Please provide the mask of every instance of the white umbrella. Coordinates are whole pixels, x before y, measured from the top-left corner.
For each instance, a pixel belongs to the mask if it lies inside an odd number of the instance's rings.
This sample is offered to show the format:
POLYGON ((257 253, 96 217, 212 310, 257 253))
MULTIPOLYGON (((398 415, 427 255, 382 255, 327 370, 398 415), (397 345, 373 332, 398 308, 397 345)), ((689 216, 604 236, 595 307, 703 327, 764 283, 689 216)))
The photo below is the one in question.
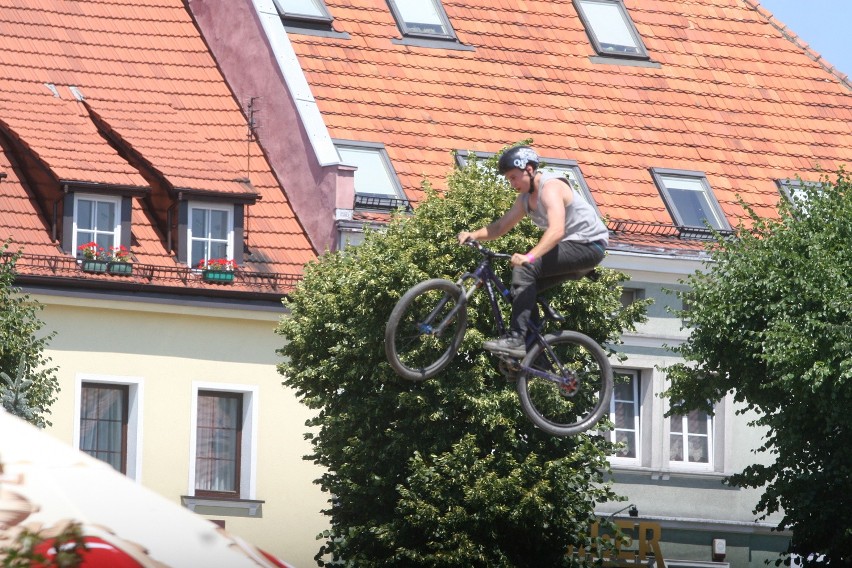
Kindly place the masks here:
POLYGON ((212 523, 130 480, 106 464, 74 449, 16 417, 0 409, 0 550, 17 544, 22 531, 34 532, 47 539, 37 551, 49 557, 56 553, 52 539, 72 523, 78 524, 85 539, 87 550, 82 552, 83 566, 135 567, 156 568, 167 566, 176 568, 201 566, 214 568, 263 567, 286 567, 290 565, 263 552, 239 538, 228 534, 212 523))

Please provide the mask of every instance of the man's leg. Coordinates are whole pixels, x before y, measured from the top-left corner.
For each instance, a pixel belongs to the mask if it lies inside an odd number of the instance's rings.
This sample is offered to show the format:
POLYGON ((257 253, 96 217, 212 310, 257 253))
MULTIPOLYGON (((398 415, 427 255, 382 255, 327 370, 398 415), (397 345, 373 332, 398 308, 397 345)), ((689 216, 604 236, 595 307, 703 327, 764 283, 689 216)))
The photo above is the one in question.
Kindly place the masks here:
POLYGON ((562 241, 553 249, 532 263, 528 263, 514 268, 511 287, 513 295, 512 311, 508 337, 485 342, 484 347, 491 351, 509 354, 520 358, 525 352, 525 339, 530 321, 536 310, 536 302, 539 292, 572 278, 579 279, 595 267, 604 257, 603 247, 567 241, 562 241))

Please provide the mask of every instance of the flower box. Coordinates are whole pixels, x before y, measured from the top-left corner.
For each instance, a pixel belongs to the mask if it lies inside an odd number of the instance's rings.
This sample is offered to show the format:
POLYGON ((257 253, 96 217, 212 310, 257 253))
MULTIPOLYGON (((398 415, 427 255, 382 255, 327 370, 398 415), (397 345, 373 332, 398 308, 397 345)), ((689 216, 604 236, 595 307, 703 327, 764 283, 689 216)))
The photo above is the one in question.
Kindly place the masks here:
POLYGON ((99 273, 103 273, 107 272, 108 267, 109 263, 108 261, 93 259, 83 259, 81 264, 81 268, 84 272, 99 273))
POLYGON ((107 271, 111 274, 118 275, 132 275, 133 264, 129 262, 117 262, 113 261, 108 263, 107 271))
POLYGON ((207 282, 225 284, 234 282, 234 272, 227 270, 202 270, 202 279, 207 282))

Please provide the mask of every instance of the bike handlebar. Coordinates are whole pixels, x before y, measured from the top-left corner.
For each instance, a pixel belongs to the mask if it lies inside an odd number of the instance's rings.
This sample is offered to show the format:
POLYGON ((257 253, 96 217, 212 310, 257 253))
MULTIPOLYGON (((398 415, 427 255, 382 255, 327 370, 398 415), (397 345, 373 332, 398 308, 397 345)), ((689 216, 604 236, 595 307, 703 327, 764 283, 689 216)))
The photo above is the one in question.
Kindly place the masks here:
POLYGON ((491 250, 484 246, 478 241, 473 239, 469 239, 463 243, 464 246, 468 246, 475 249, 479 252, 484 256, 491 258, 506 259, 511 259, 512 255, 503 253, 499 253, 491 250))

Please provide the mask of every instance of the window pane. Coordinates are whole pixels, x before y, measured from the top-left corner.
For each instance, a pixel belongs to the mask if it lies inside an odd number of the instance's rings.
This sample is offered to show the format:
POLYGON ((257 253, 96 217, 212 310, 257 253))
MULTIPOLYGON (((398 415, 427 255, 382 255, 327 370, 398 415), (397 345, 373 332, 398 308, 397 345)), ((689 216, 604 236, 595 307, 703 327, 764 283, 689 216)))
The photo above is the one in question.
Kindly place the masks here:
POLYGON ((636 456, 636 440, 634 432, 620 431, 616 433, 616 443, 625 444, 625 446, 617 451, 616 457, 635 458, 636 456))
POLYGON ((126 454, 127 400, 127 386, 115 385, 99 385, 85 382, 81 390, 81 413, 79 446, 81 451, 109 464, 121 472, 125 472, 126 454))
POLYGON ((625 19, 620 7, 616 4, 608 2, 600 2, 592 0, 582 0, 582 6, 583 12, 599 43, 602 51, 617 53, 640 54, 641 52, 632 35, 629 24, 625 19))
POLYGON ((447 35, 448 33, 434 0, 393 0, 402 18, 408 31, 440 35, 447 35))
POLYGON ((688 436, 689 451, 688 460, 691 463, 709 463, 709 455, 708 446, 709 438, 705 436, 688 436))
POLYGON ((217 258, 215 259, 227 258, 227 243, 215 242, 210 242, 210 253, 209 258, 217 258))
POLYGON ((207 227, 208 221, 208 210, 204 209, 194 208, 191 211, 191 228, 194 238, 202 238, 207 236, 208 231, 207 227))
POLYGON ((705 412, 694 410, 689 413, 687 418, 688 424, 687 428, 690 434, 702 434, 706 435, 708 431, 707 424, 708 426, 708 416, 705 412))
POLYGON ((356 193, 365 194, 379 194, 397 197, 397 192, 391 178, 391 174, 388 170, 379 149, 369 148, 337 147, 340 157, 345 164, 357 167, 354 177, 356 193))
POLYGON ((217 239, 226 239, 228 235, 228 219, 229 215, 226 211, 218 210, 210 210, 210 237, 217 239))
POLYGON ((670 447, 670 461, 684 461, 683 450, 683 440, 682 436, 678 435, 671 435, 670 438, 671 442, 670 447))
POLYGON ((207 255, 208 241, 204 240, 194 240, 192 241, 190 261, 190 267, 197 268, 201 261, 209 258, 207 255))
POLYGON ((280 12, 291 15, 299 15, 312 16, 324 18, 326 15, 320 4, 321 0, 276 0, 280 12))
POLYGON ((711 228, 722 229, 722 223, 707 193, 707 189, 701 179, 673 176, 659 176, 662 182, 667 190, 672 206, 680 217, 680 222, 685 226, 692 227, 705 228, 705 219, 711 228))
POLYGON ((236 493, 239 489, 239 450, 242 415, 242 395, 230 393, 215 393, 207 391, 199 393, 197 411, 196 454, 196 490, 204 491, 236 493))
POLYGON ((116 223, 115 216, 115 204, 112 202, 106 202, 98 201, 96 208, 96 229, 102 231, 114 231, 116 223))
POLYGON ((610 403, 610 418, 614 425, 614 431, 610 436, 615 443, 623 443, 627 445, 617 450, 615 457, 628 458, 638 458, 638 417, 640 411, 638 405, 638 374, 632 373, 619 373, 615 380, 613 397, 610 403))
POLYGON ((675 432, 680 433, 683 431, 683 416, 678 415, 674 415, 670 417, 670 432, 675 433, 675 432))
POLYGON ((79 199, 77 202, 77 223, 78 229, 93 229, 94 209, 95 204, 92 200, 79 199))

